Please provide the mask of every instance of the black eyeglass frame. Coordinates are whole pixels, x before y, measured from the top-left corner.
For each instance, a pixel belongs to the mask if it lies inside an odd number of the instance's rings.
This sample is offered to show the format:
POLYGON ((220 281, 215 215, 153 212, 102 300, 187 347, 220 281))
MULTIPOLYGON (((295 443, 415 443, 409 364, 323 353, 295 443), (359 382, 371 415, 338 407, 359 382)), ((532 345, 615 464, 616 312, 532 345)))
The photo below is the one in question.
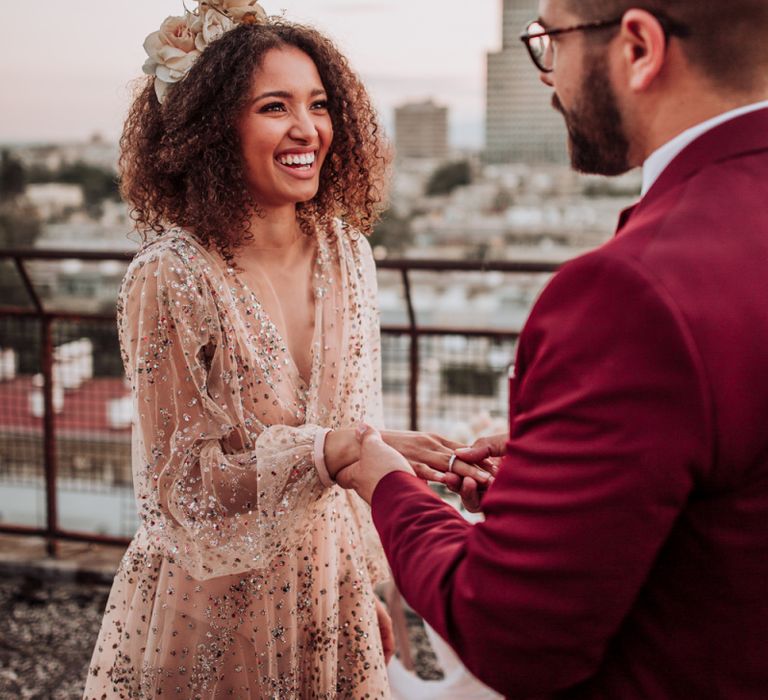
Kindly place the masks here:
MULTIPOLYGON (((545 36, 551 37, 578 31, 589 31, 607 28, 621 24, 624 14, 620 17, 608 20, 602 20, 583 23, 563 28, 546 29, 539 32, 529 33, 528 29, 534 24, 542 26, 540 20, 532 20, 526 27, 526 31, 519 36, 520 40, 524 43, 530 57, 537 69, 544 73, 552 73, 555 69, 543 66, 531 46, 531 40, 545 36)), ((690 29, 685 25, 658 14, 652 13, 661 26, 667 40, 672 36, 684 38, 690 35, 690 29)))

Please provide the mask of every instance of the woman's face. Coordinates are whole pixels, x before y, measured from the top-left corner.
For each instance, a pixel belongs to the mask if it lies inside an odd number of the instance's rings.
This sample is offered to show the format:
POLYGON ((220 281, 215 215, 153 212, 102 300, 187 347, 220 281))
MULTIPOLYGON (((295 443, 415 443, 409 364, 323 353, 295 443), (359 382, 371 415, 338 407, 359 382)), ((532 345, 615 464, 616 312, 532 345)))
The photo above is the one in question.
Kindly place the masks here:
POLYGON ((251 99, 239 123, 239 130, 246 169, 246 177, 255 201, 262 207, 273 208, 310 200, 316 195, 319 185, 319 175, 333 138, 333 126, 328 112, 327 95, 315 64, 307 54, 292 46, 270 49, 265 55, 261 67, 254 75, 251 87, 251 99))

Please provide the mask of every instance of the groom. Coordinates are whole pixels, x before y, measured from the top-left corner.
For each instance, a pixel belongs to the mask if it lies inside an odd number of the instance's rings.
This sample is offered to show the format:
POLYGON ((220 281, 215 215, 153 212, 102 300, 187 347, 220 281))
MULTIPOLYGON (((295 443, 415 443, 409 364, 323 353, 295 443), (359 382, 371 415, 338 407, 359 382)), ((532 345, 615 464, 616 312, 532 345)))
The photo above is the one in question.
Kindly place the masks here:
MULTIPOLYGON (((504 450, 501 470, 481 504, 486 521, 472 527, 411 474, 409 465, 370 429, 363 437, 361 461, 338 475, 368 501, 399 587, 408 601, 455 649, 472 673, 511 698, 736 699, 768 697, 768 46, 768 4, 763 0, 540 0, 540 21, 529 26, 526 38, 534 61, 568 127, 572 164, 580 170, 610 175, 643 165, 643 195, 638 205, 622 214, 614 240, 563 267, 540 297, 522 334, 511 391, 509 440, 460 455, 471 460, 504 450)), ((467 498, 474 497, 473 484, 464 484, 467 498)))

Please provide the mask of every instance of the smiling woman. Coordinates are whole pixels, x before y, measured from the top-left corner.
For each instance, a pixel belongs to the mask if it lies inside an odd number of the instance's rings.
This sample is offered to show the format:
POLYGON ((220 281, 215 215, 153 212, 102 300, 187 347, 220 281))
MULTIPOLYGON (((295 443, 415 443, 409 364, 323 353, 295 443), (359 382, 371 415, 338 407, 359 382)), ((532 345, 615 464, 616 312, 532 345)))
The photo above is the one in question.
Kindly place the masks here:
MULTIPOLYGON (((161 37, 167 37, 164 55, 172 57, 156 71, 156 79, 141 83, 121 139, 121 172, 124 198, 131 204, 139 230, 150 236, 178 225, 193 231, 202 242, 213 245, 229 260, 233 249, 248 236, 254 208, 265 203, 253 199, 252 178, 246 176, 246 162, 252 162, 251 151, 244 149, 245 122, 254 120, 255 80, 273 81, 275 65, 284 62, 273 57, 264 65, 273 49, 285 61, 282 73, 287 76, 297 63, 311 64, 314 71, 312 89, 324 90, 325 113, 333 132, 333 141, 325 144, 327 159, 316 167, 316 191, 295 202, 303 232, 312 234, 316 226, 326 226, 341 217, 354 229, 367 234, 372 229, 383 199, 389 155, 365 88, 330 41, 313 29, 277 20, 264 24, 237 25, 221 35, 201 53, 197 47, 202 44, 185 23, 165 21, 161 37), (181 79, 173 71, 180 65, 181 79), (161 76, 175 82, 158 81, 161 76), (161 105, 155 92, 164 97, 161 105)), ((301 96, 292 94, 292 101, 283 96, 258 102, 264 114, 287 113, 301 96)))
MULTIPOLYGON (((339 489, 334 476, 360 458, 355 426, 364 420, 381 427, 380 349, 374 261, 366 238, 381 206, 388 154, 366 91, 332 43, 314 30, 267 17, 255 0, 207 0, 182 17, 169 18, 145 42, 148 78, 137 94, 121 141, 122 190, 146 243, 127 270, 117 305, 122 357, 133 395, 133 476, 141 523, 116 575, 86 684, 86 698, 388 698, 386 660, 392 653, 391 622, 372 589, 388 572, 367 506, 356 494, 339 489)), ((423 476, 439 478, 448 468, 477 470, 451 457, 455 444, 427 436, 385 433, 423 476)))
POLYGON ((352 427, 361 420, 382 421, 374 265, 365 236, 377 216, 388 163, 367 93, 333 45, 312 29, 268 18, 254 0, 210 0, 182 18, 170 18, 146 40, 148 78, 136 97, 120 144, 123 191, 146 242, 126 273, 118 304, 121 349, 134 400, 134 484, 142 523, 117 572, 89 673, 85 697, 296 698, 389 697, 385 661, 392 650, 389 618, 372 590, 387 570, 365 503, 336 486, 332 477, 360 454, 352 427))
MULTIPOLYGON (((127 270, 117 303, 122 359, 133 390, 133 476, 141 524, 117 574, 94 653, 85 698, 389 698, 385 661, 392 653, 391 622, 372 589, 388 572, 366 503, 337 485, 334 476, 360 458, 355 426, 364 420, 381 427, 380 347, 374 262, 367 238, 382 202, 388 158, 366 90, 330 41, 312 29, 268 17, 255 0, 206 0, 184 16, 169 18, 145 42, 148 78, 137 94, 121 142, 122 190, 146 243, 127 270)), ((437 438, 385 432, 423 476, 440 479, 447 468, 477 470, 450 457, 456 445, 437 438)))

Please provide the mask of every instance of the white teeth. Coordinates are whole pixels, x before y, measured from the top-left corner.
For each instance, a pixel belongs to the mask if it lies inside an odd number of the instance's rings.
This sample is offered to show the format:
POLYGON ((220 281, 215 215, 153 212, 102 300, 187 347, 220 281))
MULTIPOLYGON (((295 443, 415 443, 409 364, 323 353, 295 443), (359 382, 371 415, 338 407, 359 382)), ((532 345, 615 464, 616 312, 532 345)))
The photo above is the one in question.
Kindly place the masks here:
POLYGON ((315 154, 312 152, 309 153, 299 154, 286 154, 278 157, 278 162, 284 165, 290 166, 303 165, 303 166, 312 165, 315 161, 315 154))

